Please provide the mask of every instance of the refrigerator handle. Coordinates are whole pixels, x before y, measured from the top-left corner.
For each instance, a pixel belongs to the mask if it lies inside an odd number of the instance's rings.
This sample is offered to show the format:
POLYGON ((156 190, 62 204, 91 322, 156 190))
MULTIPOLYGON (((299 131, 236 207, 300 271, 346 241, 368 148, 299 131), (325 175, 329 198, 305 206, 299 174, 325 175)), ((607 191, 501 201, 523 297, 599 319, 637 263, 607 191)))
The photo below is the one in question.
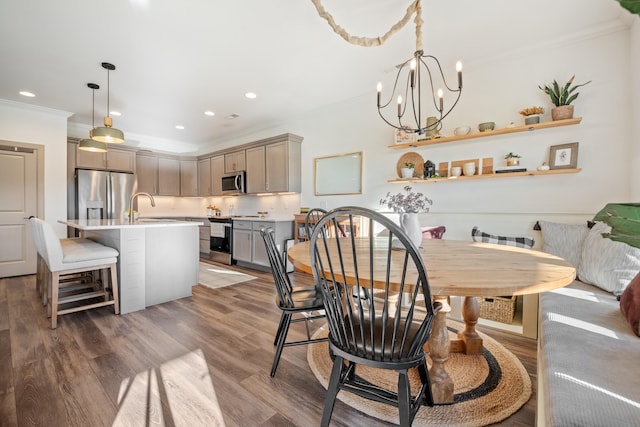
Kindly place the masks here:
POLYGON ((112 219, 114 218, 113 213, 113 205, 114 201, 113 200, 114 196, 113 191, 113 176, 110 174, 108 174, 106 182, 107 182, 107 202, 106 200, 107 213, 106 218, 108 219, 112 219))

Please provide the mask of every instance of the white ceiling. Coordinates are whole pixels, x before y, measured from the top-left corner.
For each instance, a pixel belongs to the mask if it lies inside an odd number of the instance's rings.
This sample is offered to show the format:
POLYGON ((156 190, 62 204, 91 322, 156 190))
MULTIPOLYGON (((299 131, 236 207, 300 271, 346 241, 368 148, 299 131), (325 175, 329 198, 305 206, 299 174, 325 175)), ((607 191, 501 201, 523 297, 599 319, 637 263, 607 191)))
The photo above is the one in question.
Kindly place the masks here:
MULTIPOLYGON (((91 127, 91 90, 85 85, 91 81, 102 86, 96 93, 96 125, 100 125, 106 110, 107 74, 100 62, 111 62, 118 68, 110 74, 110 108, 123 114, 113 118, 114 126, 124 131, 130 143, 147 136, 204 148, 281 123, 290 117, 368 93, 375 103, 375 83, 393 78, 393 66, 411 57, 416 45, 412 21, 381 48, 354 47, 338 37, 317 14, 311 0, 111 0, 0 0, 0 98, 71 112, 71 126, 91 127), (36 98, 26 98, 18 94, 21 89, 36 93, 36 98), (248 91, 256 92, 259 98, 250 101, 243 96, 248 91), (205 109, 216 112, 214 117, 204 116, 205 109), (233 121, 224 118, 231 114, 241 116, 233 121), (176 130, 175 125, 183 125, 185 130, 176 130)), ((439 58, 446 72, 455 78, 454 65, 459 58, 467 66, 497 53, 513 51, 532 44, 542 44, 622 22, 630 15, 613 0, 538 0, 534 2, 494 0, 422 0, 424 49, 439 58)), ((402 17, 411 0, 322 0, 326 8, 342 26, 354 35, 379 36, 402 17)))

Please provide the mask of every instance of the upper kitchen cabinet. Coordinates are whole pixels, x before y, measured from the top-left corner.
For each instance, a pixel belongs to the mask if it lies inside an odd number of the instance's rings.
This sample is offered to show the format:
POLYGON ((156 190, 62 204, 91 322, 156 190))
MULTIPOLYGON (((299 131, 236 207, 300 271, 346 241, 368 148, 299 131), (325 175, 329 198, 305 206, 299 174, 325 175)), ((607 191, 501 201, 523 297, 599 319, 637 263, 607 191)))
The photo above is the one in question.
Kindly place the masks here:
POLYGON ((265 193, 301 192, 301 146, 302 138, 291 134, 286 134, 280 136, 261 141, 261 145, 246 149, 247 181, 247 194, 265 193))
POLYGON ((149 155, 138 153, 136 157, 136 172, 138 188, 138 192, 146 192, 153 195, 158 195, 158 158, 153 155, 149 155))
POLYGON ((194 159, 192 160, 180 160, 180 191, 179 195, 184 196, 198 196, 198 161, 194 159))
POLYGON ((265 162, 266 182, 266 192, 301 192, 301 146, 302 138, 288 133, 283 141, 271 143, 265 146, 266 164, 265 162))
POLYGON ((179 196, 181 188, 180 179, 180 160, 175 158, 170 158, 158 157, 158 195, 163 196, 179 196))
POLYGON ((80 150, 76 145, 76 167, 84 169, 107 170, 133 173, 136 155, 135 151, 107 146, 107 153, 95 152, 80 150))
POLYGON ((245 149, 224 154, 224 167, 225 173, 230 173, 242 171, 246 171, 245 154, 245 149))
POLYGON ((198 187, 198 196, 208 196, 212 195, 212 189, 211 166, 211 158, 199 159, 197 163, 198 187))
POLYGON ((265 157, 265 146, 259 146, 257 147, 246 149, 246 164, 247 168, 246 179, 246 190, 248 194, 262 193, 266 192, 265 157))
POLYGON ((211 195, 217 196, 222 195, 222 177, 224 174, 225 163, 225 159, 223 155, 219 155, 211 158, 210 167, 211 165, 211 195))

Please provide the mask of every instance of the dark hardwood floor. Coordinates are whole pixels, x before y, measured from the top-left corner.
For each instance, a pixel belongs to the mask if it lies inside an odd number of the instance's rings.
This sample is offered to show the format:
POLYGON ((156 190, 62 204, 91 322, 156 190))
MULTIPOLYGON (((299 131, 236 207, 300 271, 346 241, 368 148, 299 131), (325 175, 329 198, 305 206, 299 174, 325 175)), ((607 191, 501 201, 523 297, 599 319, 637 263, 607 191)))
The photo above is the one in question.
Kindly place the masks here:
MULTIPOLYGON (((325 391, 311 372, 306 359, 306 345, 284 349, 276 377, 272 379, 269 374, 274 352, 273 341, 280 314, 274 303, 274 286, 271 274, 249 270, 258 279, 215 290, 200 286, 194 287, 193 296, 117 317, 109 307, 61 316, 56 330, 51 330, 35 289, 35 276, 0 279, 0 426, 149 426, 154 425, 223 426, 314 426, 320 423, 325 391)), ((478 328, 502 343, 518 356, 530 374, 534 388, 533 397, 522 409, 499 425, 504 426, 533 426, 535 421, 536 343, 532 340, 485 328, 478 328)), ((331 425, 342 426, 388 426, 337 401, 331 425)), ((297 324, 290 331, 290 338, 303 337, 304 326, 297 324)), ((309 281, 308 277, 297 277, 300 282, 309 281)))

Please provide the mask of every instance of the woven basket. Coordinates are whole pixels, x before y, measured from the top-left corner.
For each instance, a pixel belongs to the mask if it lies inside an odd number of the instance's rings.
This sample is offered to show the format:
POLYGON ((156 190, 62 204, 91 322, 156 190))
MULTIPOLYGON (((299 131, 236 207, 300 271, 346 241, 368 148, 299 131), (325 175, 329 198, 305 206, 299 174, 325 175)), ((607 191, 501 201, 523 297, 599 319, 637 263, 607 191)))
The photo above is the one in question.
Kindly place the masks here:
POLYGON ((516 306, 516 296, 509 297, 479 297, 477 298, 480 310, 479 317, 503 323, 511 324, 514 318, 516 306))

